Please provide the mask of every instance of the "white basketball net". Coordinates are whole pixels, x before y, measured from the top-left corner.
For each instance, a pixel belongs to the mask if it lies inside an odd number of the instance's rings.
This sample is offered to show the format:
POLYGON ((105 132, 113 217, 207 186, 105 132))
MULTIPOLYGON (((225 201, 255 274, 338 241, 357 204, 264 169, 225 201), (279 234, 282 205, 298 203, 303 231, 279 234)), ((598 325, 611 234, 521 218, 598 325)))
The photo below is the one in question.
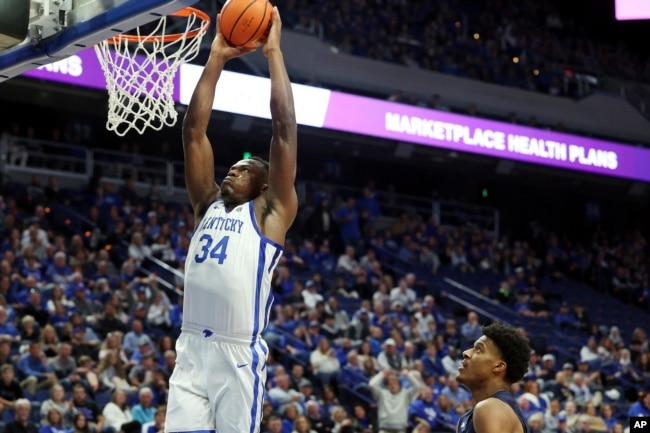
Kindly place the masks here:
POLYGON ((130 42, 125 38, 115 37, 116 42, 103 41, 94 47, 106 79, 109 101, 108 108, 107 129, 114 132, 119 136, 123 136, 132 129, 141 134, 148 128, 159 130, 166 126, 174 126, 177 120, 177 114, 173 97, 174 87, 174 78, 181 63, 191 60, 198 55, 201 41, 209 26, 201 20, 192 12, 187 18, 186 28, 179 39, 171 42, 163 42, 157 38, 166 34, 167 17, 161 17, 154 30, 147 35, 140 35, 140 28, 135 29, 140 42, 130 42), (187 37, 187 32, 200 27, 200 31, 194 38, 187 37), (155 35, 156 39, 146 38, 155 35))

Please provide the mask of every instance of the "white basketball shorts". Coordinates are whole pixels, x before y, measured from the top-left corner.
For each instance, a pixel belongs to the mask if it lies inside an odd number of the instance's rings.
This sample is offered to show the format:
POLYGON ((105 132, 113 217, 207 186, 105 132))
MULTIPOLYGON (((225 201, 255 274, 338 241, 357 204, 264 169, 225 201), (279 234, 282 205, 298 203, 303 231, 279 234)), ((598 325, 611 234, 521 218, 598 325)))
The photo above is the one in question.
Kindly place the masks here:
POLYGON ((266 363, 268 348, 264 340, 260 338, 255 341, 235 340, 215 335, 212 331, 205 329, 200 333, 193 329, 189 333, 185 327, 176 344, 177 356, 176 364, 170 380, 165 433, 259 433, 266 380, 266 363))

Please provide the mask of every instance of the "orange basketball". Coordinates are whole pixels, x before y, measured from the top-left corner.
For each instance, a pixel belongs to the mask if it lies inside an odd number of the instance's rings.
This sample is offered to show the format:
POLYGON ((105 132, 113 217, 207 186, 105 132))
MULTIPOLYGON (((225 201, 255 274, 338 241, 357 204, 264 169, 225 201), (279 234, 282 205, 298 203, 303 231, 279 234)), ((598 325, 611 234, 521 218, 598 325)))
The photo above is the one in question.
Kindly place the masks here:
POLYGON ((266 42, 272 25, 272 15, 273 5, 267 0, 228 0, 224 5, 221 11, 220 27, 221 31, 228 42, 235 47, 250 48, 262 45, 266 42))

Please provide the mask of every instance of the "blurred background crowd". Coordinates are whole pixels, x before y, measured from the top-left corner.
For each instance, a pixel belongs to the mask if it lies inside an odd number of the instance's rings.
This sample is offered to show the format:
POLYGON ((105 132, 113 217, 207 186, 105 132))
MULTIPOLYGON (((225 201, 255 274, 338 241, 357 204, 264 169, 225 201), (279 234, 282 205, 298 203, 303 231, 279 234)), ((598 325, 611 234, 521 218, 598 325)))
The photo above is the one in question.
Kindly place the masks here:
MULTIPOLYGON (((550 203, 545 212, 526 217, 512 211, 509 218, 483 217, 473 197, 441 197, 426 186, 418 185, 390 165, 375 162, 373 176, 360 171, 351 160, 324 157, 319 172, 300 171, 297 185, 302 205, 273 278, 274 301, 265 335, 270 349, 262 431, 271 433, 454 432, 457 419, 474 403, 455 378, 462 354, 481 334, 481 326, 497 321, 513 324, 531 341, 530 367, 523 381, 511 389, 533 433, 624 432, 630 416, 650 416, 650 281, 646 218, 623 218, 624 214, 584 215, 553 207, 553 196, 509 200, 508 211, 541 202, 550 203), (442 218, 438 208, 445 199, 454 211, 442 218)), ((30 117, 15 115, 3 120, 3 140, 10 145, 7 166, 22 167, 21 177, 2 174, 0 188, 0 410, 4 432, 160 432, 164 424, 168 382, 175 365, 175 341, 179 334, 183 311, 183 270, 195 222, 187 200, 163 192, 146 159, 149 154, 183 164, 179 140, 112 143, 94 143, 75 119, 65 119, 72 128, 43 128, 30 117), (70 143, 116 149, 89 180, 70 182, 71 160, 58 158, 44 143, 70 143)), ((380 0, 331 2, 317 1, 279 3, 286 28, 315 35, 335 45, 340 52, 554 95, 579 98, 569 77, 576 71, 596 77, 607 75, 643 81, 648 77, 648 58, 616 40, 594 37, 566 10, 547 2, 493 0, 405 1, 380 0)), ((464 107, 450 107, 438 95, 402 95, 397 86, 390 100, 461 112, 471 111, 471 100, 464 107)))

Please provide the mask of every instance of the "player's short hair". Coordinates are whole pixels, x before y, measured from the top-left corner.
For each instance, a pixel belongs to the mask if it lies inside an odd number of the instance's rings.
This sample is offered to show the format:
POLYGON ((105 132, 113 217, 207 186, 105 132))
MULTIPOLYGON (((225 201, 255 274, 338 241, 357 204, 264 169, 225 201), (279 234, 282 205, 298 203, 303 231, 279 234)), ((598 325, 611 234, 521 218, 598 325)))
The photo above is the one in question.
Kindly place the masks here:
POLYGON ((494 323, 490 325, 483 327, 483 334, 494 342, 507 366, 505 375, 505 379, 510 383, 515 383, 521 380, 528 369, 531 349, 528 341, 516 328, 498 323, 494 323))
POLYGON ((268 174, 269 168, 270 165, 268 161, 258 156, 253 156, 249 159, 256 161, 260 163, 266 171, 267 175, 268 174))

